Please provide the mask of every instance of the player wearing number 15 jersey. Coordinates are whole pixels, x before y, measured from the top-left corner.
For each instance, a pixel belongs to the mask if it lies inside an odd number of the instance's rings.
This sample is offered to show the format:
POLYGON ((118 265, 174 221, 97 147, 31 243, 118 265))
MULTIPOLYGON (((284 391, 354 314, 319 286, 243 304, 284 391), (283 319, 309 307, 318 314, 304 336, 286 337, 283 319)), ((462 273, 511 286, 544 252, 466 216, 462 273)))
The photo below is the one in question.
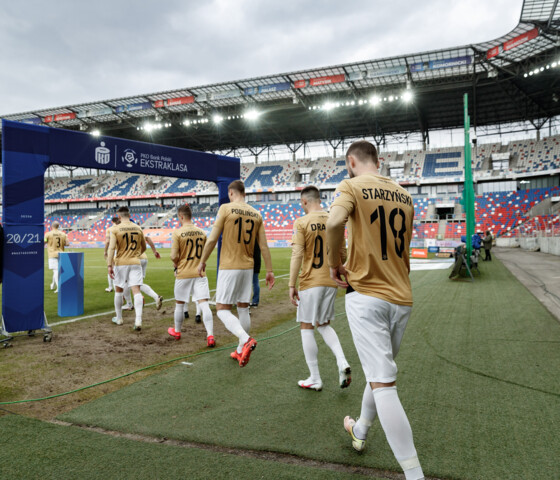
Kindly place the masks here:
POLYGON ((351 369, 346 359, 336 332, 329 324, 334 318, 334 304, 337 293, 337 284, 331 279, 326 257, 327 253, 326 228, 328 213, 322 210, 319 190, 313 186, 307 186, 301 192, 301 203, 306 215, 297 219, 293 225, 292 252, 290 267, 289 295, 292 302, 297 308, 297 321, 300 322, 302 343, 304 354, 310 373, 309 379, 298 381, 300 387, 319 391, 323 389, 318 364, 318 350, 314 334, 315 326, 325 342, 336 356, 339 374, 339 383, 342 389, 348 387, 351 381, 351 369), (299 272, 299 293, 296 285, 299 272))
POLYGON ((267 269, 266 282, 270 290, 274 284, 274 278, 270 253, 267 242, 262 217, 259 212, 245 202, 245 188, 242 181, 237 180, 228 185, 228 195, 231 203, 221 205, 214 225, 203 252, 198 271, 201 277, 205 270, 207 260, 214 248, 221 234, 223 234, 216 293, 216 307, 218 316, 228 330, 239 338, 239 345, 236 351, 232 352, 231 357, 239 362, 240 367, 244 367, 249 360, 251 352, 256 347, 256 341, 249 336, 250 325, 249 304, 251 300, 253 269, 253 251, 256 238, 257 240, 267 269), (239 319, 231 313, 233 303, 237 303, 239 319))
POLYGON ((117 212, 120 223, 111 229, 109 246, 107 256, 108 274, 114 279, 115 293, 115 304, 116 316, 111 320, 118 325, 123 325, 122 314, 123 290, 128 284, 133 293, 135 312, 136 316, 134 330, 141 330, 142 323, 143 297, 140 291, 140 287, 143 283, 143 273, 139 257, 146 251, 146 242, 142 229, 137 225, 131 222, 128 207, 120 207, 117 212))
POLYGON ((203 320, 207 333, 207 347, 215 347, 213 332, 213 318, 208 302, 210 296, 207 276, 199 276, 198 268, 204 247, 207 239, 204 231, 193 224, 191 207, 186 204, 179 207, 178 216, 182 226, 174 231, 172 235, 171 258, 173 262, 176 280, 174 289, 176 304, 174 316, 174 327, 168 328, 168 333, 179 341, 181 337, 181 328, 184 316, 184 305, 192 295, 193 301, 200 305, 203 320))
POLYGON ((64 252, 64 248, 69 244, 66 234, 59 230, 59 222, 53 222, 52 227, 54 228, 45 235, 45 242, 47 243, 48 265, 49 269, 53 270, 53 276, 51 285, 51 289, 56 288, 54 293, 58 293, 58 254, 64 252))
POLYGON ((332 277, 338 285, 347 288, 346 311, 353 338, 367 382, 363 396, 361 414, 357 422, 348 416, 344 420, 344 427, 351 436, 353 448, 360 451, 364 449, 367 432, 377 415, 388 441, 408 480, 419 480, 424 478, 413 440, 412 431, 396 389, 397 368, 395 361, 412 308, 412 293, 409 278, 409 246, 411 241, 414 210, 411 195, 391 179, 379 175, 379 163, 376 148, 366 140, 351 144, 346 154, 346 164, 350 179, 342 182, 336 189, 327 226, 327 241, 330 247, 328 258, 332 277), (344 225, 348 222, 348 261, 343 265, 338 250, 344 241, 344 225))

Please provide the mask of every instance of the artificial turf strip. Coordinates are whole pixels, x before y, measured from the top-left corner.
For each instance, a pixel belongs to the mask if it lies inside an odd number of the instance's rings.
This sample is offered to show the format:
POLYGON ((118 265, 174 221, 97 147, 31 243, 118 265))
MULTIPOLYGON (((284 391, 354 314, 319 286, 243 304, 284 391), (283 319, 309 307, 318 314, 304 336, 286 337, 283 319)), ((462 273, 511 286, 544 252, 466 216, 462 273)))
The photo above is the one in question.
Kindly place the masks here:
POLYGON ((303 478, 320 480, 355 479, 366 478, 362 475, 346 473, 301 465, 289 465, 278 462, 237 456, 232 454, 176 446, 147 443, 105 435, 72 427, 59 426, 20 416, 11 415, 0 418, 0 477, 4 479, 77 479, 81 480, 98 479, 149 479, 204 479, 213 480, 227 478, 252 479, 256 478, 285 479, 303 478))
MULTIPOLYGON (((415 305, 398 360, 400 397, 412 424, 417 449, 425 473, 430 476, 464 479, 558 479, 556 459, 560 444, 557 433, 560 420, 559 356, 560 326, 545 308, 498 262, 481 265, 482 273, 474 283, 447 280, 448 271, 426 271, 412 273, 415 305)), ((346 323, 340 317, 335 325, 349 361, 354 368, 353 383, 348 390, 340 390, 336 384, 334 359, 317 334, 324 389, 320 394, 296 388, 296 381, 307 376, 298 330, 268 342, 260 342, 247 367, 241 369, 222 352, 197 358, 191 368, 179 365, 63 415, 61 419, 76 423, 98 425, 108 429, 236 447, 278 451, 326 461, 385 469, 399 470, 377 421, 370 433, 366 450, 362 456, 353 451, 341 423, 345 414, 359 415, 364 380, 346 323)), ((337 310, 344 309, 339 300, 337 310)))

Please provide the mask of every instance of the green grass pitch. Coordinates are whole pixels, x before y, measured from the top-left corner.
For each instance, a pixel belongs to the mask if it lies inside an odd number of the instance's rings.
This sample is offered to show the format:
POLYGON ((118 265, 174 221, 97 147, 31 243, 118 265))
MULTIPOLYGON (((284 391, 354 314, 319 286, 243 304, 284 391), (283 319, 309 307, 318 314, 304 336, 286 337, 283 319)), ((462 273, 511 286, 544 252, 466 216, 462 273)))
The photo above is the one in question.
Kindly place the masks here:
MULTIPOLYGON (((483 264, 475 282, 449 281, 445 270, 412 272, 415 305, 399 357, 399 393, 413 428, 416 445, 426 476, 455 479, 558 479, 557 454, 560 444, 557 433, 560 419, 559 355, 560 327, 557 321, 498 261, 483 264)), ((279 452, 313 460, 399 471, 378 422, 372 427, 364 454, 353 452, 341 421, 346 414, 358 416, 364 380, 344 315, 344 297, 337 298, 335 326, 354 372, 352 385, 344 391, 337 387, 335 359, 317 334, 324 390, 319 393, 297 389, 296 381, 307 376, 300 338, 293 321, 282 322, 269 331, 256 334, 259 344, 246 368, 241 369, 228 358, 228 351, 221 350, 189 360, 193 366, 179 364, 60 416, 61 420, 119 431, 234 448, 279 452)), ((42 468, 46 468, 44 478, 92 478, 111 477, 109 467, 116 468, 117 478, 235 478, 248 471, 248 478, 329 478, 329 471, 225 455, 114 438, 12 416, 0 417, 1 430, 9 433, 0 437, 0 466, 13 464, 12 478, 38 478, 42 468), (78 459, 90 467, 80 476, 78 459), (175 469, 161 459, 174 459, 175 469)), ((86 251, 86 313, 109 311, 112 301, 94 293, 105 287, 106 277, 100 251, 86 251)), ((172 295, 171 261, 150 259, 147 282, 169 299, 172 295)), ((273 250, 276 274, 288 273, 289 250, 273 250)), ((272 303, 286 294, 287 282, 283 278, 264 301, 272 303)), ((49 318, 55 318, 55 303, 46 306, 49 318)), ((347 478, 338 471, 332 478, 347 478)), ((216 284, 209 273, 211 289, 216 284)))

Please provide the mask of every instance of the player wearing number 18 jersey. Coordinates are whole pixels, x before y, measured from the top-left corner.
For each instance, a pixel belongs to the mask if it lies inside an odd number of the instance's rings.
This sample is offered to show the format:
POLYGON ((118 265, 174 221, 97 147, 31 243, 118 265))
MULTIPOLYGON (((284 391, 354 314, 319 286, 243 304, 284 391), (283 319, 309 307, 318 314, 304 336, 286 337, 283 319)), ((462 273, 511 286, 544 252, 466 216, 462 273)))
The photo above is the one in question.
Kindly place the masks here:
POLYGON ((337 285, 330 277, 327 261, 326 223, 329 214, 321 209, 320 191, 315 186, 307 186, 301 192, 301 203, 306 215, 297 219, 293 225, 292 252, 290 267, 289 296, 292 302, 297 308, 297 321, 300 322, 302 343, 304 354, 310 373, 309 379, 298 381, 299 387, 319 391, 323 389, 318 364, 318 350, 314 334, 315 326, 327 345, 336 357, 339 371, 339 383, 342 389, 348 387, 351 381, 351 369, 346 359, 336 332, 329 324, 334 318, 334 304, 337 293, 337 285), (296 285, 299 272, 299 293, 296 285))
POLYGON ((115 303, 116 317, 111 321, 118 325, 122 325, 123 321, 122 316, 123 290, 128 283, 134 295, 134 304, 136 316, 134 330, 141 330, 142 322, 143 298, 139 288, 143 282, 143 275, 140 258, 146 249, 146 243, 142 229, 137 225, 131 222, 128 207, 120 207, 117 212, 120 222, 117 226, 112 227, 110 241, 107 256, 108 274, 114 279, 115 293, 115 303))
POLYGON ((367 433, 377 415, 388 441, 408 480, 418 480, 424 478, 415 447, 410 425, 397 393, 396 384, 397 368, 394 359, 398 352, 412 307, 412 293, 409 278, 409 246, 411 241, 414 210, 410 194, 391 179, 379 175, 379 163, 376 148, 366 140, 352 143, 346 154, 346 164, 350 179, 342 182, 336 189, 327 226, 327 238, 330 248, 328 256, 331 276, 339 285, 347 288, 346 311, 353 338, 367 382, 363 396, 361 414, 357 422, 348 416, 344 420, 344 427, 352 438, 352 446, 359 451, 364 450, 367 433), (348 260, 343 266, 338 250, 344 240, 344 226, 348 221, 348 260))
POLYGON ((198 271, 201 277, 205 270, 207 260, 214 248, 221 234, 223 234, 216 293, 216 307, 218 316, 228 330, 239 338, 239 345, 236 351, 232 352, 231 357, 238 361, 243 368, 249 360, 251 352, 256 347, 256 341, 249 336, 250 324, 249 305, 251 298, 253 267, 253 251, 256 238, 258 242, 267 269, 266 282, 270 290, 274 284, 274 277, 270 253, 267 242, 262 217, 259 212, 245 202, 245 189, 242 181, 237 180, 228 185, 228 195, 231 202, 220 206, 216 220, 203 252, 198 271), (231 313, 233 303, 237 303, 239 319, 231 313))
POLYGON ((193 301, 198 303, 202 311, 202 318, 207 331, 207 347, 215 347, 213 332, 213 318, 208 302, 210 296, 207 276, 200 277, 198 273, 198 267, 207 238, 203 230, 195 226, 192 221, 192 212, 189 205, 185 204, 178 208, 178 216, 182 226, 174 231, 172 235, 171 258, 175 268, 175 296, 176 304, 174 316, 174 327, 168 328, 168 333, 178 340, 181 336, 181 328, 184 316, 184 305, 192 294, 193 301))

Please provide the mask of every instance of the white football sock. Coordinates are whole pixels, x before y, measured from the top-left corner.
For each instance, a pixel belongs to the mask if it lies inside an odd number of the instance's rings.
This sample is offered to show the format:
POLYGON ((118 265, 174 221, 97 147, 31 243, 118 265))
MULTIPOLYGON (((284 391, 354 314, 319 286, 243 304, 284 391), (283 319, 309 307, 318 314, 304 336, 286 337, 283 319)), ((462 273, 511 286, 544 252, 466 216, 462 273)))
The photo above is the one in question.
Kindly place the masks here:
POLYGON ((209 302, 204 302, 201 304, 197 304, 197 311, 198 309, 202 310, 202 319, 205 326, 207 332, 207 336, 213 336, 213 317, 212 312, 208 303, 209 302))
POLYGON ((199 303, 197 302, 195 302, 196 306, 196 315, 201 315, 201 307, 199 303))
MULTIPOLYGON (((232 314, 230 310, 218 310, 217 315, 223 323, 226 328, 233 334, 238 337, 241 345, 243 345, 249 339, 249 335, 245 331, 241 325, 238 319, 232 314)), ((239 350, 238 348, 238 352, 241 353, 239 350)))
MULTIPOLYGON (((249 308, 242 308, 238 307, 237 309, 239 317, 239 321, 242 327, 247 334, 249 334, 251 323, 249 311, 249 308)), ((237 350, 238 354, 242 352, 243 345, 245 342, 240 340, 237 350)))
POLYGON ((354 434, 360 439, 365 440, 367 436, 368 431, 377 415, 377 411, 373 394, 370 383, 367 383, 363 394, 361 410, 360 416, 356 422, 354 429, 354 434))
POLYGON ((174 326, 175 332, 181 332, 181 328, 183 323, 183 319, 184 317, 183 312, 184 304, 178 304, 176 303, 174 315, 174 326))
POLYGON ((122 313, 123 293, 121 292, 115 292, 114 299, 114 303, 116 314, 117 319, 121 320, 122 318, 122 313))
POLYGON ((317 327, 318 332, 320 333, 327 346, 331 349, 336 358, 339 369, 346 367, 348 363, 343 352, 339 339, 334 329, 329 325, 325 325, 317 327))
POLYGON ((242 308, 238 307, 237 310, 239 318, 239 321, 241 325, 247 334, 251 333, 250 332, 251 324, 251 320, 249 310, 249 308, 242 308))
POLYGON ((320 382, 321 380, 318 364, 318 348, 316 343, 313 329, 301 329, 301 335, 302 343, 304 354, 310 373, 309 379, 314 382, 320 382))
POLYGON ((58 289, 58 272, 57 270, 53 270, 53 282, 55 285, 55 289, 58 289))
POLYGON ((125 286, 123 290, 123 298, 126 303, 126 305, 132 305, 131 290, 128 286, 125 286))
POLYGON ((144 284, 140 286, 140 291, 146 294, 156 301, 157 301, 159 297, 157 293, 148 285, 146 284, 144 284))
POLYGON ((139 293, 134 295, 134 304, 136 316, 135 322, 137 325, 141 325, 142 321, 143 301, 144 301, 143 297, 141 293, 139 293))
POLYGON ((391 387, 377 388, 373 390, 373 394, 380 422, 390 446, 397 460, 403 469, 405 474, 406 480, 420 480, 424 478, 414 445, 411 427, 405 412, 399 399, 396 386, 391 387))
POLYGON ((188 312, 189 303, 187 302, 186 302, 183 304, 184 310, 182 311, 187 312, 188 312))
POLYGON ((108 276, 108 283, 109 289, 113 289, 113 280, 109 274, 108 276))

